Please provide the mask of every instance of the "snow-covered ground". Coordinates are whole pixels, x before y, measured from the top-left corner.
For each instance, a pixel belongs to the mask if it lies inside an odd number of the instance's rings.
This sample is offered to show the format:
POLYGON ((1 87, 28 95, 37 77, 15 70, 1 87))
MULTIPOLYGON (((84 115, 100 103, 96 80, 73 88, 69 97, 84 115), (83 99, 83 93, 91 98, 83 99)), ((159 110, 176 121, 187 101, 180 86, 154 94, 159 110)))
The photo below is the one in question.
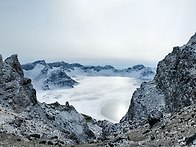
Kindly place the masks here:
POLYGON ((50 103, 58 101, 61 104, 65 104, 66 100, 67 101, 76 108, 78 112, 89 115, 94 118, 100 120, 108 120, 114 122, 118 122, 124 116, 128 109, 130 102, 131 97, 136 88, 139 87, 140 81, 133 78, 125 77, 120 77, 92 76, 94 77, 86 76, 77 76, 73 79, 81 83, 74 87, 76 88, 66 89, 58 89, 45 91, 41 90, 37 90, 38 101, 43 102, 50 103))

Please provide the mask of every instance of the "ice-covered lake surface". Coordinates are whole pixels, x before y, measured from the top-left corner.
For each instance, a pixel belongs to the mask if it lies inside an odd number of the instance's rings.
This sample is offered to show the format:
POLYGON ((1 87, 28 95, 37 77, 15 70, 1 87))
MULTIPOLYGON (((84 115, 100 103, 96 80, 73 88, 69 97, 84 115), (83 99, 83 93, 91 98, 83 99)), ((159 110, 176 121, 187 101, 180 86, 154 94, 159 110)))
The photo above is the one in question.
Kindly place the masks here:
POLYGON ((37 92, 38 100, 41 102, 52 103, 57 101, 61 104, 63 104, 67 101, 76 108, 77 112, 88 115, 98 120, 108 120, 115 123, 120 121, 119 120, 123 117, 127 111, 130 103, 131 97, 136 88, 139 87, 140 81, 133 78, 125 77, 113 77, 97 76, 93 77, 83 76, 79 76, 74 79, 80 83, 74 88, 70 89, 63 89, 44 91, 38 90, 37 92))

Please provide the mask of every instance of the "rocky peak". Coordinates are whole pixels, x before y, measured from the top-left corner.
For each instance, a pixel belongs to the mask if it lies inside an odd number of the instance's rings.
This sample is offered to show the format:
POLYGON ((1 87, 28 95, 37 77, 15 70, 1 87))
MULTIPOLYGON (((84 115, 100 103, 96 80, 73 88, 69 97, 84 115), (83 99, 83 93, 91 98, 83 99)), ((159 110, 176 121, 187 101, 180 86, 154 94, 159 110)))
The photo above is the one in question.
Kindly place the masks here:
POLYGON ((137 65, 136 65, 131 68, 135 70, 140 70, 144 68, 145 68, 145 66, 141 64, 137 65))
POLYGON ((57 87, 62 88, 67 86, 68 87, 73 87, 73 85, 77 84, 77 82, 68 76, 65 72, 60 70, 58 70, 51 72, 51 73, 44 82, 44 86, 41 88, 45 90, 52 89, 55 87, 57 87))
POLYGON ((9 57, 3 62, 1 58, 0 65, 1 68, 0 73, 1 77, 0 78, 1 83, 0 84, 0 102, 3 106, 12 108, 14 111, 19 112, 23 111, 25 109, 29 106, 34 105, 37 103, 36 94, 36 92, 31 83, 31 80, 24 77, 24 74, 21 66, 18 60, 18 56, 17 55, 13 55, 9 57))
POLYGON ((192 104, 196 103, 196 47, 194 41, 196 41, 196 33, 190 40, 187 44, 181 47, 174 47, 172 52, 166 56, 163 60, 159 62, 157 68, 157 72, 153 81, 143 83, 140 88, 135 91, 133 95, 129 109, 127 113, 121 122, 125 121, 135 121, 138 123, 147 121, 147 117, 152 111, 169 112, 174 112, 179 110, 186 106, 192 105, 192 104))
POLYGON ((46 66, 46 64, 47 64, 45 60, 39 60, 32 63, 35 65, 40 64, 46 66))
POLYGON ((18 60, 18 55, 15 54, 9 57, 4 61, 5 63, 6 64, 7 64, 12 67, 13 71, 14 69, 16 73, 17 72, 20 76, 24 76, 24 74, 21 66, 18 60))
POLYGON ((3 62, 2 55, 0 55, 0 69, 2 69, 3 62))
POLYGON ((196 43, 196 32, 190 39, 187 44, 190 45, 195 45, 196 43))

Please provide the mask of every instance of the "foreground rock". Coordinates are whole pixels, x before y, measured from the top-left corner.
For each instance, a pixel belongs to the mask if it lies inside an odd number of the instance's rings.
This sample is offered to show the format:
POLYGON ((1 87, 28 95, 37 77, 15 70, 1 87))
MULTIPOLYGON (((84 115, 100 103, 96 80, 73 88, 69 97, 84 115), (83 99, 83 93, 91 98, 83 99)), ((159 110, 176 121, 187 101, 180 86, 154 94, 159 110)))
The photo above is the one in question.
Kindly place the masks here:
POLYGON ((163 120, 157 124, 152 127, 149 123, 147 123, 143 125, 141 125, 134 129, 128 128, 132 125, 128 124, 124 125, 120 124, 122 132, 120 133, 116 132, 116 134, 112 136, 112 132, 110 138, 107 143, 106 143, 101 146, 118 146, 122 147, 126 146, 135 147, 169 147, 190 146, 196 146, 196 139, 195 135, 196 131, 196 106, 195 104, 190 106, 182 108, 179 112, 177 112, 165 114, 163 120))
MULTIPOLYGON (((116 133, 114 136, 112 133, 101 140, 97 143, 93 143, 75 144, 74 147, 106 147, 113 146, 122 147, 126 146, 135 147, 152 147, 166 147, 189 146, 195 146, 196 144, 195 134, 196 130, 196 114, 195 116, 196 109, 196 105, 192 105, 182 109, 178 112, 173 113, 165 115, 161 123, 152 127, 147 123, 134 129, 129 128, 128 129, 129 125, 123 126, 122 133, 116 133)), ((38 146, 42 147, 43 146, 49 146, 48 142, 50 144, 49 140, 41 137, 39 138, 32 137, 31 140, 24 139, 24 136, 17 136, 3 132, 0 132, 0 146, 10 146, 10 147, 14 146, 18 147, 25 146, 29 147, 38 146)), ((54 136, 51 137, 53 145, 50 146, 56 146, 54 145, 60 146, 71 147, 70 143, 63 143, 54 136)), ((37 136, 35 133, 30 136, 37 136)), ((118 125, 120 124, 116 124, 116 126, 118 125)))
POLYGON ((17 55, 12 55, 11 57, 7 58, 3 63, 1 55, 0 57, 0 104, 5 107, 12 109, 16 112, 20 112, 26 109, 27 108, 37 104, 38 103, 36 97, 36 92, 31 83, 31 80, 24 77, 24 74, 21 66, 18 60, 17 55))
POLYGON ((57 103, 51 104, 39 103, 36 98, 36 92, 31 83, 31 80, 24 77, 24 73, 16 55, 12 55, 3 62, 1 56, 0 65, 0 119, 0 132, 9 134, 13 134, 17 136, 21 136, 24 140, 25 137, 28 140, 50 140, 54 141, 49 144, 61 143, 62 144, 67 143, 72 144, 89 142, 94 140, 101 135, 101 128, 96 125, 91 125, 90 129, 84 116, 78 113, 73 106, 70 106, 68 102, 64 106, 57 103))
POLYGON ((140 88, 135 91, 133 95, 129 109, 127 113, 121 122, 126 121, 135 121, 138 123, 143 123, 147 121, 147 117, 151 111, 157 111, 169 113, 170 112, 175 112, 181 109, 186 106, 189 106, 196 103, 196 56, 196 33, 189 41, 187 44, 181 47, 174 47, 172 53, 168 54, 163 60, 159 62, 157 68, 157 72, 153 81, 143 83, 140 88))

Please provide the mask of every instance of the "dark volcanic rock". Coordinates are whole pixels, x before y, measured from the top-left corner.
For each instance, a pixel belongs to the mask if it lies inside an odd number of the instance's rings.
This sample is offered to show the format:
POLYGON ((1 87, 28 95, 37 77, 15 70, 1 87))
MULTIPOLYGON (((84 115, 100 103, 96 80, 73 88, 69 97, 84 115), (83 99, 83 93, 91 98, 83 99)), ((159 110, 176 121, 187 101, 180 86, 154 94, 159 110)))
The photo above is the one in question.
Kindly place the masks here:
POLYGON ((30 137, 39 138, 41 137, 40 134, 30 134, 30 137))
POLYGON ((44 86, 45 85, 43 89, 48 89, 46 88, 53 89, 52 87, 60 87, 58 88, 67 87, 73 87, 73 85, 77 84, 77 82, 68 76, 64 71, 58 70, 57 71, 53 71, 47 78, 44 82, 44 86))
POLYGON ((163 114, 159 111, 156 110, 155 112, 155 110, 151 112, 148 116, 148 122, 150 126, 152 126, 159 122, 160 122, 163 117, 163 114))
POLYGON ((168 54, 163 60, 159 62, 157 68, 157 72, 153 81, 143 83, 140 88, 135 91, 131 100, 131 104, 127 113, 123 118, 121 122, 130 120, 139 123, 147 121, 149 113, 153 110, 157 110, 161 112, 173 112, 177 111, 186 106, 196 103, 196 46, 194 42, 196 41, 196 33, 190 40, 187 44, 181 47, 174 47, 172 53, 168 54))
POLYGON ((186 141, 186 145, 188 145, 192 144, 195 139, 196 141, 196 132, 195 134, 191 136, 186 138, 185 141, 186 141))

